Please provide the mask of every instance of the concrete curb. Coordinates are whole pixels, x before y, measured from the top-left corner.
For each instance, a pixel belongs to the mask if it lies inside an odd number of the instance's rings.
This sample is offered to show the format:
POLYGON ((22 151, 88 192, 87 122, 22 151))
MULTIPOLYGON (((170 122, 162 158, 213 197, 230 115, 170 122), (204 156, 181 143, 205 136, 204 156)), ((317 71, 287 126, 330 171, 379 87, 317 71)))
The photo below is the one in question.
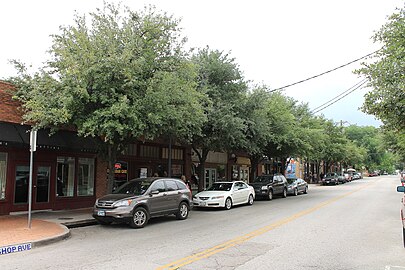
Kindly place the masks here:
POLYGON ((66 239, 70 237, 70 231, 66 226, 58 224, 59 226, 63 228, 63 232, 61 234, 33 241, 31 243, 32 248, 40 247, 43 246, 58 242, 59 241, 66 239))
POLYGON ((75 228, 89 226, 100 224, 93 218, 90 219, 82 220, 79 221, 65 222, 61 224, 63 225, 70 229, 71 228, 75 228))

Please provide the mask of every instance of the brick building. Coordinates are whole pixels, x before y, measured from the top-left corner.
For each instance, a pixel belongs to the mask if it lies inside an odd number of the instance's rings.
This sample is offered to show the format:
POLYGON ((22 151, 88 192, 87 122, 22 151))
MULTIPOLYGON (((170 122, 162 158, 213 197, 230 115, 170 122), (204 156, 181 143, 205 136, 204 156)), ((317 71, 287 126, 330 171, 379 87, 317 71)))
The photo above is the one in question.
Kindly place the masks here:
MULTIPOLYGON (((50 135, 49 130, 38 130, 37 149, 34 153, 33 174, 32 209, 37 210, 51 209, 53 210, 89 207, 93 205, 96 198, 106 194, 108 173, 106 161, 101 157, 96 139, 78 137, 74 131, 62 130, 50 135)), ((13 85, 0 80, 0 216, 11 212, 28 211, 28 191, 30 154, 29 147, 29 137, 30 125, 22 125, 22 115, 19 103, 12 98, 13 85)), ((118 185, 132 178, 151 176, 157 174, 162 176, 168 173, 169 148, 168 143, 164 138, 154 141, 134 141, 118 158, 114 170, 115 183, 118 185)), ((184 173, 189 180, 191 176, 191 147, 173 143, 171 150, 171 172, 173 177, 179 177, 184 173)))

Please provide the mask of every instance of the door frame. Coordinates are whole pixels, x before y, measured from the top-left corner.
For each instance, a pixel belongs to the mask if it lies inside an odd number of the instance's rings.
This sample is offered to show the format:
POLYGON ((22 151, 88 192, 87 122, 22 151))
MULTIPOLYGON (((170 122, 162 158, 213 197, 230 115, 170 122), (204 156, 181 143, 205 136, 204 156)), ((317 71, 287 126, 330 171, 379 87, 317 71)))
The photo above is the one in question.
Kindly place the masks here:
MULTIPOLYGON (((55 165, 50 162, 36 162, 33 164, 32 195, 32 202, 31 206, 32 210, 40 210, 51 209, 54 201, 55 194, 51 191, 55 189, 55 185, 54 181, 56 172, 55 165), (48 202, 37 202, 37 197, 38 191, 37 187, 38 181, 37 179, 38 175, 38 167, 46 167, 50 169, 49 175, 48 192, 48 202)), ((20 161, 13 164, 12 169, 12 198, 11 211, 28 211, 28 194, 27 197, 27 203, 15 203, 16 191, 16 173, 17 167, 21 166, 25 166, 29 168, 29 163, 20 161)))

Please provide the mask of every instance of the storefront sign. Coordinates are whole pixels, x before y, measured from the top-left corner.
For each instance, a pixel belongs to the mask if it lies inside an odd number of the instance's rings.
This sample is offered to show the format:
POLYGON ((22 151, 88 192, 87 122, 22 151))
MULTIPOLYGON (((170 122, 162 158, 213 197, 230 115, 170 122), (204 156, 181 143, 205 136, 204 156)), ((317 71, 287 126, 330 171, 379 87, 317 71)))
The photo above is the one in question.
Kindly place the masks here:
POLYGON ((0 255, 3 255, 18 252, 24 251, 31 250, 32 246, 31 247, 31 243, 24 243, 26 244, 11 245, 13 246, 0 247, 0 255))

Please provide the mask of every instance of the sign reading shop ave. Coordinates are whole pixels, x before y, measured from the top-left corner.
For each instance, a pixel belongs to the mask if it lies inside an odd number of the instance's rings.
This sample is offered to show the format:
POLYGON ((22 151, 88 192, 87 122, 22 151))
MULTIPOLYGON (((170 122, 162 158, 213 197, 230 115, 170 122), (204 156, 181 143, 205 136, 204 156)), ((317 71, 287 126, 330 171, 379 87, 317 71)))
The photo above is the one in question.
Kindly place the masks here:
POLYGON ((31 250, 32 246, 31 247, 31 243, 24 243, 26 244, 21 244, 8 246, 4 247, 0 247, 0 255, 1 255, 18 252, 24 251, 31 250))

